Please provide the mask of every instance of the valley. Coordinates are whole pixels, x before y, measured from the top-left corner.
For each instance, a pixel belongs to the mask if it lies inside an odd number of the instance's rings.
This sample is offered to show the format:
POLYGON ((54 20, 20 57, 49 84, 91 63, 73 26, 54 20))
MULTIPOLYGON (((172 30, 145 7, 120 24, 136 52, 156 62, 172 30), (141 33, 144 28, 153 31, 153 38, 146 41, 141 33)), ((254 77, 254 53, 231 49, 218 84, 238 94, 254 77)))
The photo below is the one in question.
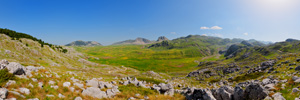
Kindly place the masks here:
MULTIPOLYGON (((84 45, 73 42, 72 46, 63 46, 47 45, 41 46, 39 42, 26 38, 12 38, 4 34, 0 34, 1 59, 0 96, 4 99, 29 99, 33 100, 46 99, 72 99, 76 100, 89 99, 105 99, 110 100, 121 99, 136 99, 165 100, 163 99, 181 100, 185 99, 192 100, 198 99, 211 100, 246 100, 277 99, 281 100, 285 99, 289 100, 297 98, 296 94, 300 92, 297 87, 300 86, 298 74, 300 61, 300 41, 295 39, 287 39, 286 41, 269 44, 264 44, 255 40, 229 39, 225 39, 214 37, 195 35, 191 35, 171 40, 166 40, 157 42, 150 44, 129 44, 104 46, 88 44, 84 45), (61 49, 66 49, 68 52, 62 52, 61 49), (260 96, 254 97, 247 95, 258 95, 260 96)), ((92 44, 101 44, 95 42, 92 44)), ((16 32, 13 34, 20 34, 16 32)))

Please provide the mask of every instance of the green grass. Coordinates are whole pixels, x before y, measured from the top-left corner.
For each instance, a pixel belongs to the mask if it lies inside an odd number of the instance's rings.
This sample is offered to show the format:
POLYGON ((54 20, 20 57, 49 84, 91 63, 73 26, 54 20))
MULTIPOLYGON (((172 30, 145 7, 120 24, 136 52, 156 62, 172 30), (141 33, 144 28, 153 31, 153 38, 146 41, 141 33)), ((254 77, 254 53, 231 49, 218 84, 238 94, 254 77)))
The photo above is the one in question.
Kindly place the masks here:
POLYGON ((120 86, 119 89, 123 95, 130 94, 137 94, 138 93, 142 95, 150 95, 157 94, 157 92, 153 90, 145 88, 139 87, 134 86, 133 84, 131 84, 124 86, 120 86))
POLYGON ((202 56, 197 53, 192 54, 190 50, 190 48, 184 49, 149 49, 144 46, 138 45, 123 45, 121 46, 109 46, 87 47, 75 47, 77 51, 83 52, 89 55, 89 56, 93 56, 98 58, 100 59, 90 58, 89 60, 97 63, 104 64, 120 66, 124 65, 124 66, 133 68, 142 71, 149 71, 151 70, 157 72, 162 72, 166 73, 171 72, 177 72, 184 71, 186 72, 191 71, 196 69, 195 66, 199 65, 193 61, 197 60, 201 60, 202 56))
POLYGON ((9 80, 14 80, 15 78, 15 76, 13 74, 9 73, 7 69, 3 69, 1 70, 0 71, 0 87, 4 85, 5 85, 5 83, 9 80))
POLYGON ((162 83, 166 83, 164 82, 163 81, 152 78, 141 77, 137 77, 138 80, 143 81, 144 81, 156 84, 162 83))
POLYGON ((255 79, 265 74, 266 73, 261 72, 257 72, 257 73, 246 74, 239 76, 235 77, 232 81, 240 82, 248 80, 255 79))

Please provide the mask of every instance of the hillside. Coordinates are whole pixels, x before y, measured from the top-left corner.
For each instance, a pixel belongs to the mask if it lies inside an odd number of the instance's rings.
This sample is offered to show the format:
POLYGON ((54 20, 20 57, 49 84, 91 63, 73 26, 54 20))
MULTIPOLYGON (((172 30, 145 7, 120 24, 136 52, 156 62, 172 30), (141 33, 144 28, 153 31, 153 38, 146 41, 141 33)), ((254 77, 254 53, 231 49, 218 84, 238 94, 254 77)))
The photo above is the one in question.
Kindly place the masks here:
POLYGON ((47 45, 52 48, 56 50, 58 50, 65 53, 66 51, 67 53, 67 49, 65 49, 60 46, 55 45, 47 43, 46 43, 40 39, 38 39, 32 36, 27 34, 14 31, 13 30, 0 28, 0 34, 4 34, 10 37, 11 37, 12 40, 18 40, 22 38, 29 39, 35 41, 36 41, 42 46, 40 47, 44 47, 44 45, 47 45))
POLYGON ((86 41, 78 40, 76 41, 75 41, 71 43, 64 45, 67 46, 103 46, 101 44, 95 41, 86 41))

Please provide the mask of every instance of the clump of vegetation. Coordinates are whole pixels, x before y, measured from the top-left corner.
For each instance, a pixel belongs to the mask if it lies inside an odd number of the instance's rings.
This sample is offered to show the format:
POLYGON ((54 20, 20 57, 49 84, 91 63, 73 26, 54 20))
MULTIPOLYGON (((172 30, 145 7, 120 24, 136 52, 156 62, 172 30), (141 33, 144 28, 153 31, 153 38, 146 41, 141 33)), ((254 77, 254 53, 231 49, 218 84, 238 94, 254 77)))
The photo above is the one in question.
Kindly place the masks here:
POLYGON ((234 81, 239 82, 248 80, 255 79, 265 74, 266 73, 260 72, 256 73, 246 74, 239 76, 236 77, 232 80, 229 81, 234 81))
MULTIPOLYGON (((27 34, 14 31, 13 30, 5 29, 0 28, 0 34, 4 34, 9 36, 10 37, 14 40, 19 40, 21 38, 32 39, 30 40, 36 41, 41 44, 41 47, 44 47, 44 45, 47 45, 52 48, 55 49, 55 48, 62 52, 66 53, 67 51, 68 50, 61 47, 62 46, 58 46, 48 43, 46 43, 40 39, 38 39, 32 36, 27 34)), ((26 46, 28 46, 27 44, 26 46)))
POLYGON ((9 73, 7 69, 3 69, 1 70, 0 71, 0 86, 2 86, 9 80, 14 80, 15 78, 15 76, 13 74, 9 73))
POLYGON ((133 84, 131 84, 124 86, 120 86, 119 89, 122 93, 124 95, 133 95, 137 93, 141 94, 142 95, 150 95, 157 94, 157 92, 153 90, 145 88, 139 87, 134 86, 133 84))
POLYGON ((157 80, 153 78, 141 77, 137 77, 138 80, 143 81, 144 81, 156 84, 162 83, 166 83, 160 80, 157 80))

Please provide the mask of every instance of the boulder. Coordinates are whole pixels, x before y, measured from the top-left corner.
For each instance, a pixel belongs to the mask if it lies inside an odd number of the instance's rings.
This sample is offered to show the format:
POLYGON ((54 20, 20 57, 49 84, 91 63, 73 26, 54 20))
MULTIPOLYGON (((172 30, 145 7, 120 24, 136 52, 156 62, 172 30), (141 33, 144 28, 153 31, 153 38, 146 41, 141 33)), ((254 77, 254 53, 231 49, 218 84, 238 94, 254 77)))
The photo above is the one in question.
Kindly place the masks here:
POLYGON ((73 100, 82 100, 82 98, 81 97, 77 97, 73 100))
POLYGON ((71 83, 69 82, 64 82, 63 85, 63 87, 70 87, 71 83))
POLYGON ((103 98, 107 98, 107 96, 105 92, 100 90, 99 88, 93 87, 89 87, 85 90, 83 90, 82 95, 87 96, 89 96, 100 99, 103 98))
POLYGON ((275 84, 271 84, 273 83, 265 85, 265 89, 270 90, 274 90, 275 88, 275 84))
POLYGON ((282 94, 278 92, 274 94, 271 96, 275 99, 273 100, 287 100, 281 95, 282 94))
POLYGON ((146 100, 151 99, 147 96, 144 96, 144 99, 146 100))
POLYGON ((65 96, 60 93, 59 93, 58 97, 61 98, 65 98, 65 96))
POLYGON ((161 94, 173 96, 174 94, 174 90, 172 85, 170 84, 159 83, 161 84, 157 85, 160 87, 159 91, 161 94))
POLYGON ((0 61, 0 64, 8 65, 10 63, 5 59, 4 59, 0 61))
POLYGON ((74 86, 76 86, 80 88, 83 88, 85 86, 82 84, 78 83, 74 83, 74 86))
POLYGON ((8 90, 5 88, 0 88, 0 99, 5 99, 6 98, 8 94, 8 90))
POLYGON ((213 92, 214 97, 218 100, 229 100, 233 99, 234 89, 232 87, 228 86, 223 86, 213 92))
POLYGON ((39 82, 38 85, 38 87, 43 88, 43 82, 39 82))
POLYGON ((300 66, 298 66, 294 69, 297 71, 300 71, 300 66))
POLYGON ((19 92, 24 94, 29 95, 30 94, 30 90, 26 88, 19 88, 19 92))
POLYGON ((24 68, 21 64, 14 62, 9 63, 6 67, 8 69, 9 73, 11 73, 15 75, 21 75, 25 74, 24 68))
POLYGON ((300 58, 297 58, 296 61, 299 62, 300 62, 300 58))
POLYGON ((243 93, 244 95, 244 91, 240 86, 236 86, 234 89, 234 92, 233 96, 234 100, 244 100, 243 93))
POLYGON ((12 80, 9 80, 5 85, 5 87, 7 87, 11 85, 16 84, 16 81, 12 80))
POLYGON ((293 88, 292 91, 294 93, 299 92, 299 89, 297 88, 293 88))
POLYGON ((55 83, 55 82, 51 80, 47 83, 50 85, 54 85, 55 83))
POLYGON ((186 92, 189 93, 189 92, 192 93, 190 96, 187 96, 187 100, 217 100, 213 95, 211 91, 207 89, 188 89, 191 90, 186 92))
POLYGON ((99 85, 98 81, 96 81, 98 80, 94 78, 91 80, 87 80, 86 83, 87 86, 96 87, 100 86, 99 85))
POLYGON ((268 91, 261 85, 257 83, 253 83, 249 85, 248 85, 245 90, 244 92, 244 96, 243 97, 248 100, 261 100, 268 96, 268 91))

